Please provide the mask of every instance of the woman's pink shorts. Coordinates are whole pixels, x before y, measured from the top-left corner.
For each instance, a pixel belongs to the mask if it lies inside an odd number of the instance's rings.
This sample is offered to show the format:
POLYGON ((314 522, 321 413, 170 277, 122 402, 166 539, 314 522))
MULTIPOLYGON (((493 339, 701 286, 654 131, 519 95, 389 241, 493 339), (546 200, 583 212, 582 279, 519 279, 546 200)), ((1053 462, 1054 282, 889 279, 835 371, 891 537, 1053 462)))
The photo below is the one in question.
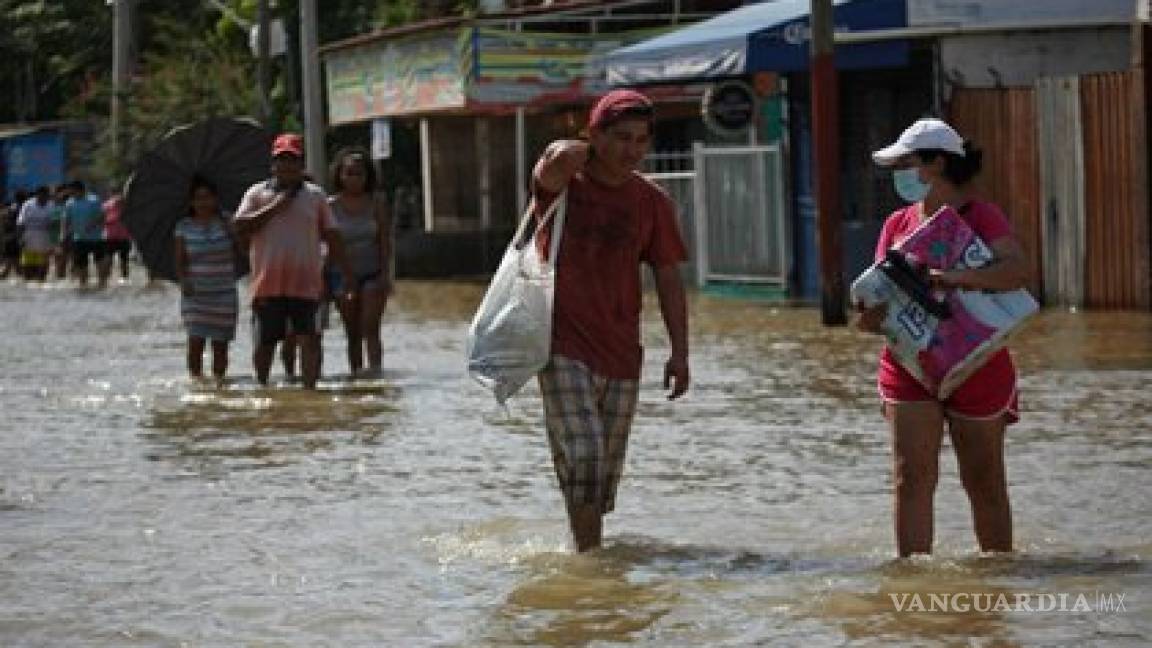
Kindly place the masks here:
POLYGON ((975 372, 946 399, 941 400, 932 394, 895 360, 886 347, 880 363, 878 385, 881 396, 886 403, 940 401, 948 414, 971 419, 988 419, 1006 416, 1009 424, 1019 421, 1015 367, 1007 350, 1002 350, 992 356, 986 364, 975 372))

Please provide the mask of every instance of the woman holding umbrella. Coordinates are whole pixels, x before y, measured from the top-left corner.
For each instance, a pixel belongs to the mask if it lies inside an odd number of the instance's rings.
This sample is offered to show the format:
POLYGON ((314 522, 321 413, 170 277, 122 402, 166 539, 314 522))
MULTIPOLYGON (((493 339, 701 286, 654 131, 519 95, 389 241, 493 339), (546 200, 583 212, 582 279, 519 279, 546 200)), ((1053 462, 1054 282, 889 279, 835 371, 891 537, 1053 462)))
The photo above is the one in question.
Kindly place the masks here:
POLYGON ((231 224, 220 211, 218 190, 206 177, 194 176, 190 188, 191 214, 178 222, 174 231, 176 272, 181 289, 181 312, 188 335, 187 365, 190 376, 196 379, 202 378, 202 358, 206 340, 211 340, 212 354, 212 373, 217 382, 222 382, 228 366, 228 345, 235 335, 239 302, 236 281, 236 259, 240 252, 231 224))

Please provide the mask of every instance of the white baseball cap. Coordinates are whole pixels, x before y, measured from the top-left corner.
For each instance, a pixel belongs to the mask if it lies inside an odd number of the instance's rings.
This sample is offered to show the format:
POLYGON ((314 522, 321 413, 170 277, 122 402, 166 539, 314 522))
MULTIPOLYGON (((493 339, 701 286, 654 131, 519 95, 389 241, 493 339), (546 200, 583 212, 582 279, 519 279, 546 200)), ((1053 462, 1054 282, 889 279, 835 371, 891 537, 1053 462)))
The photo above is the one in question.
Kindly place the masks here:
POLYGON ((925 118, 917 121, 903 131, 895 143, 872 153, 873 161, 880 166, 891 166, 901 157, 919 150, 933 149, 941 150, 963 156, 965 152, 963 146, 964 141, 953 128, 941 120, 933 118, 925 118))

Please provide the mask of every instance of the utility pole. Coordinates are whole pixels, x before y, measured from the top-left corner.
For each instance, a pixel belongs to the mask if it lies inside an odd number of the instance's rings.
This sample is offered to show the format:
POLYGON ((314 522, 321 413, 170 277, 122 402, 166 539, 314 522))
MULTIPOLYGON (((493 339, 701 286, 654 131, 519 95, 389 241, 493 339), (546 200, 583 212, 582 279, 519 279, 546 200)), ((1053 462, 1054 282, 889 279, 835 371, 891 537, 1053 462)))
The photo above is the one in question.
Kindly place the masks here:
POLYGON ((842 262, 840 189, 839 184, 839 140, 837 96, 837 74, 834 58, 834 20, 832 0, 811 0, 811 90, 814 158, 817 195, 817 220, 820 273, 822 322, 824 326, 842 326, 847 323, 842 262))
POLYGON ((259 92, 259 99, 260 121, 266 128, 270 125, 272 114, 270 102, 270 25, 268 0, 258 0, 256 18, 257 39, 257 73, 259 92))
POLYGON ((326 156, 324 145, 325 127, 321 91, 322 93, 318 52, 318 17, 316 0, 300 0, 300 17, 302 85, 304 104, 305 140, 306 164, 308 170, 317 182, 322 182, 325 174, 326 156))
POLYGON ((135 0, 109 0, 113 8, 113 38, 112 93, 110 115, 110 126, 111 148, 117 174, 126 167, 124 163, 125 149, 126 98, 128 93, 130 80, 130 60, 132 49, 132 5, 135 0))

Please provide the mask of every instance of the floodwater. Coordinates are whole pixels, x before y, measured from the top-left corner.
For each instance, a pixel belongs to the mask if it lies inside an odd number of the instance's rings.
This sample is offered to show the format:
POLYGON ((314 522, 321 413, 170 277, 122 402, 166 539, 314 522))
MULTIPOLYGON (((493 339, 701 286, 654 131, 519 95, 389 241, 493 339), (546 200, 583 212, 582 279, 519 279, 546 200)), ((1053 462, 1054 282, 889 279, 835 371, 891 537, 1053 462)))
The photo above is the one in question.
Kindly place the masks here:
POLYGON ((461 373, 465 329, 483 288, 473 284, 402 282, 386 317, 386 374, 378 380, 349 384, 338 330, 325 334, 327 378, 315 394, 282 383, 263 390, 252 383, 246 321, 233 348, 232 380, 220 390, 186 380, 176 291, 133 284, 95 291, 3 281, 0 291, 0 646, 832 646, 1148 646, 1152 635, 1152 316, 1045 312, 1014 344, 1022 373, 1023 421, 1011 429, 1007 448, 1019 553, 1007 558, 979 556, 948 442, 937 500, 937 554, 925 559, 894 561, 889 494, 889 445, 872 384, 877 341, 845 329, 824 330, 815 311, 697 296, 691 301, 694 388, 683 401, 665 402, 657 380, 665 349, 655 308, 648 311, 646 377, 617 512, 608 518, 604 551, 571 555, 533 387, 503 411, 461 373), (896 601, 953 595, 948 609, 900 610, 896 601), (1034 608, 988 609, 1000 593, 1034 608), (1057 610, 1042 611, 1044 596, 1064 594, 1057 610), (1074 609, 1081 594, 1091 609, 1074 609))

